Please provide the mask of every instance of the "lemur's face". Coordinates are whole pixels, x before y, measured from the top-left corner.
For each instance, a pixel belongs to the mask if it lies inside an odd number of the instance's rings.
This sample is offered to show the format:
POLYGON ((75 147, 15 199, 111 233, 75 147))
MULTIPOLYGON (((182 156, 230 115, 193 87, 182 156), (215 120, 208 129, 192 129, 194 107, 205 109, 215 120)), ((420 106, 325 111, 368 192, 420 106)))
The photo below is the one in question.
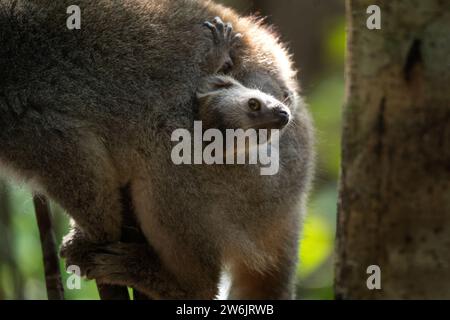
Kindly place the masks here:
POLYGON ((256 89, 252 89, 245 87, 233 78, 225 76, 213 76, 205 79, 203 83, 199 88, 197 96, 199 100, 199 114, 200 118, 204 123, 205 127, 213 127, 221 129, 236 129, 240 128, 244 129, 282 129, 288 124, 291 118, 291 111, 287 105, 271 95, 256 89))
POLYGON ((280 101, 287 107, 292 111, 296 108, 297 101, 296 89, 288 89, 288 84, 279 77, 275 75, 272 75, 262 71, 254 71, 245 74, 240 81, 242 85, 248 88, 252 88, 271 96, 280 101))

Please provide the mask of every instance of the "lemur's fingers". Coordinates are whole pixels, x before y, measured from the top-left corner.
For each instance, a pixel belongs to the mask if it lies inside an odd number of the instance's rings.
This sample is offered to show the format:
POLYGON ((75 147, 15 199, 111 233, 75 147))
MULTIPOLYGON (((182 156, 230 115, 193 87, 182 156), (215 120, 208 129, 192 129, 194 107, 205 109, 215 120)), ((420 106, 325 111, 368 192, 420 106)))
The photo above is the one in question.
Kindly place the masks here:
POLYGON ((214 43, 216 44, 220 43, 219 34, 219 33, 215 25, 208 21, 205 21, 203 24, 203 26, 206 26, 211 32, 213 36, 214 43))
POLYGON ((216 30, 216 26, 212 23, 208 21, 205 21, 203 24, 203 26, 205 26, 211 30, 211 31, 216 30))
POLYGON ((233 27, 231 23, 227 23, 225 26, 225 38, 229 43, 232 38, 233 32, 233 27))
POLYGON ((213 36, 214 44, 221 44, 226 47, 230 48, 238 42, 242 38, 242 34, 239 33, 235 33, 233 27, 231 23, 224 23, 219 17, 215 17, 212 22, 206 21, 202 24, 210 29, 213 36))
POLYGON ((109 255, 96 255, 91 263, 85 273, 87 278, 92 280, 95 279, 102 283, 108 283, 108 278, 126 278, 127 274, 126 269, 122 264, 121 266, 122 261, 115 261, 114 257, 109 255))
POLYGON ((242 40, 243 36, 241 33, 234 33, 236 34, 232 34, 232 37, 230 42, 231 46, 233 46, 237 44, 242 40))
POLYGON ((220 17, 215 17, 213 20, 213 22, 218 30, 219 32, 223 32, 225 28, 225 24, 224 23, 221 19, 220 17))

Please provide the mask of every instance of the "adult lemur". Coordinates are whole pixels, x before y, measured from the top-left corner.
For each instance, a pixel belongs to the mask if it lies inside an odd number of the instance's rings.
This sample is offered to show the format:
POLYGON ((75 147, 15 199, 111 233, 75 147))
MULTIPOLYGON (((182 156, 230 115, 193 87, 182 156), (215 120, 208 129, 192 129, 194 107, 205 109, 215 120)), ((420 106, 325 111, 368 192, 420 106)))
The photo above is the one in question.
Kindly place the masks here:
MULTIPOLYGON (((223 267, 229 268, 232 276, 231 298, 292 298, 300 221, 309 187, 313 160, 313 137, 310 117, 298 94, 297 84, 289 56, 274 35, 253 19, 240 17, 231 10, 208 1, 171 0, 76 1, 81 10, 81 30, 66 29, 67 8, 73 1, 35 0, 3 0, 0 5, 0 162, 2 171, 26 180, 35 189, 47 195, 64 207, 77 224, 66 238, 63 253, 71 264, 78 264, 87 275, 107 283, 129 285, 157 298, 212 298, 216 295, 219 276, 223 267), (284 131, 280 140, 280 171, 274 176, 261 176, 257 165, 175 165, 171 160, 171 133, 178 128, 192 129, 197 106, 196 91, 203 78, 217 71, 226 73, 248 88, 254 88, 288 104, 293 122, 284 131), (125 185, 130 185, 132 202, 140 226, 149 245, 119 243, 121 225, 121 208, 120 189, 125 185), (226 50, 230 55, 216 55, 217 42, 202 23, 215 16, 232 23, 236 31, 243 35, 239 45, 226 50)), ((226 33, 222 24, 216 21, 215 28, 226 33)))

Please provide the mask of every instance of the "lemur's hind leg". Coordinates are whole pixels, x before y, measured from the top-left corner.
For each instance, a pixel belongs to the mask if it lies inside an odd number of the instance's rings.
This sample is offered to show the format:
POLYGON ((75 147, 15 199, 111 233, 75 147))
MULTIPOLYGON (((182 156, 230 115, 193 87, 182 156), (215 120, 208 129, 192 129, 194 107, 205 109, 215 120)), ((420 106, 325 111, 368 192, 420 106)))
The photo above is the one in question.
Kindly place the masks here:
POLYGON ((76 222, 80 227, 87 238, 95 242, 117 241, 120 237, 122 218, 121 213, 120 188, 114 167, 102 141, 97 135, 89 131, 88 127, 79 122, 75 124, 55 114, 38 115, 31 111, 18 118, 10 120, 0 133, 0 170, 8 172, 31 184, 32 188, 43 193, 61 205, 76 222))
MULTIPOLYGON (((291 261, 282 264, 282 261, 278 261, 281 263, 276 268, 260 271, 253 269, 244 264, 237 264, 232 267, 231 270, 232 283, 228 299, 247 300, 291 299, 294 297, 293 288, 293 282, 291 278, 293 275, 293 271, 291 267, 292 263, 291 261)), ((293 255, 296 256, 296 252, 292 252, 293 255)))
MULTIPOLYGON (((80 266, 82 274, 91 279, 95 279, 97 283, 119 285, 132 287, 150 297, 158 299, 213 299, 217 294, 217 286, 220 270, 219 266, 211 269, 211 265, 201 268, 206 264, 201 258, 197 260, 185 261, 184 269, 188 272, 192 270, 200 270, 195 281, 191 283, 181 274, 174 275, 167 268, 153 249, 147 244, 118 242, 105 245, 96 245, 89 242, 77 241, 65 248, 65 255, 80 255, 84 257, 83 262, 80 266), (202 278, 201 282, 197 278, 202 278)), ((180 244, 180 255, 184 247, 180 244)))
MULTIPOLYGON (((231 286, 228 299, 249 300, 292 299, 295 297, 295 286, 296 270, 298 255, 298 228, 294 227, 299 224, 295 222, 286 222, 280 224, 279 226, 291 224, 294 228, 282 228, 278 229, 278 236, 270 238, 270 243, 266 248, 266 254, 272 258, 270 263, 264 268, 258 270, 243 261, 234 261, 230 266, 231 280, 231 286)), ((277 228, 275 226, 271 232, 275 232, 277 228)))
POLYGON ((166 180, 167 185, 161 182, 160 187, 152 190, 158 194, 150 196, 146 193, 141 194, 136 192, 147 186, 147 181, 136 182, 134 186, 134 205, 137 216, 140 221, 144 218, 148 219, 146 224, 142 226, 147 239, 147 243, 127 243, 117 242, 96 246, 88 243, 84 244, 82 239, 72 242, 66 241, 69 245, 64 247, 63 253, 67 258, 69 263, 73 260, 83 260, 80 266, 82 274, 91 279, 96 279, 98 283, 130 286, 152 298, 163 299, 212 299, 217 295, 221 266, 219 254, 214 246, 203 233, 197 233, 195 228, 188 228, 183 216, 190 220, 194 219, 197 214, 201 216, 200 212, 195 211, 196 207, 190 207, 191 202, 176 196, 169 198, 164 196, 166 191, 174 181, 176 176, 166 180), (177 222, 172 222, 172 218, 177 218, 177 222))

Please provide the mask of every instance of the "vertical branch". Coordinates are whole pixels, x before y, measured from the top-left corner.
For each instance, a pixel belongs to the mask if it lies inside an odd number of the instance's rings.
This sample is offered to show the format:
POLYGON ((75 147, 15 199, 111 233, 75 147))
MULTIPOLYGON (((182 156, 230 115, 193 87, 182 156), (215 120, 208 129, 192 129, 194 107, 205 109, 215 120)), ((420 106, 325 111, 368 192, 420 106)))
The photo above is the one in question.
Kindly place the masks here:
POLYGON ((62 281, 59 266, 58 259, 54 237, 52 230, 52 225, 48 201, 44 197, 36 196, 36 194, 33 198, 35 208, 35 212, 39 230, 44 262, 45 277, 48 299, 51 300, 64 300, 62 281))
MULTIPOLYGON (((123 224, 121 241, 126 242, 145 242, 145 239, 136 223, 131 198, 130 196, 129 185, 121 189, 122 200, 123 208, 122 212, 123 216, 123 224)), ((97 284, 100 297, 103 300, 128 300, 130 299, 127 287, 112 285, 97 284)), ((133 300, 148 300, 149 298, 145 295, 133 289, 133 300)))

